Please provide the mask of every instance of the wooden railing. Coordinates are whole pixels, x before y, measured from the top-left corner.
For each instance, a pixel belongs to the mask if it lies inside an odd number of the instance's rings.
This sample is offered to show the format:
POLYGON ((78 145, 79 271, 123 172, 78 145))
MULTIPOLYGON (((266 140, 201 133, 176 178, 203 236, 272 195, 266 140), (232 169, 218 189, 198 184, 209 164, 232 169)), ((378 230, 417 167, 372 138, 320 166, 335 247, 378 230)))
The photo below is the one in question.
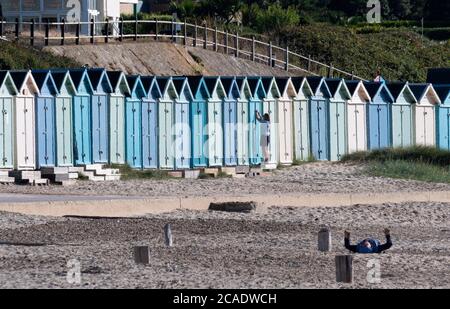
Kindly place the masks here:
POLYGON ((169 41, 187 46, 200 47, 210 50, 268 65, 275 68, 311 75, 333 77, 339 77, 348 79, 365 80, 354 73, 338 69, 331 64, 325 64, 294 52, 287 47, 283 48, 273 44, 246 37, 240 36, 238 32, 232 33, 208 27, 205 23, 201 25, 175 21, 151 20, 122 20, 115 22, 94 22, 65 22, 41 23, 33 21, 27 22, 20 22, 17 18, 15 22, 0 21, 0 38, 4 40, 17 41, 24 43, 28 43, 32 46, 37 46, 110 43, 116 41, 122 42, 126 40, 137 41, 143 39, 153 39, 159 41, 169 41))

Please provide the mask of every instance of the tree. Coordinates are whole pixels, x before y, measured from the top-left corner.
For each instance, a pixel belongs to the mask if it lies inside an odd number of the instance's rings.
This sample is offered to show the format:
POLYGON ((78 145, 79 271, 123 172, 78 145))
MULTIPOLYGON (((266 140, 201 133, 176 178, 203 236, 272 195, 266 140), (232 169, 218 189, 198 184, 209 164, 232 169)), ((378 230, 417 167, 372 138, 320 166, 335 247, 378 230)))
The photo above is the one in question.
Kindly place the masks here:
POLYGON ((193 17, 195 14, 198 7, 197 3, 192 0, 184 0, 180 2, 172 2, 171 5, 171 10, 172 12, 176 12, 179 18, 183 19, 184 18, 193 17))
POLYGON ((243 0, 202 0, 199 5, 199 13, 204 16, 215 17, 221 19, 225 24, 229 24, 237 15, 240 12, 243 5, 243 0))
POLYGON ((390 0, 389 3, 392 12, 394 16, 398 19, 406 19, 410 16, 412 8, 410 0, 390 0))
POLYGON ((258 31, 264 32, 278 36, 284 29, 297 25, 300 21, 300 17, 296 10, 292 7, 285 9, 278 3, 269 6, 267 10, 262 11, 257 17, 256 24, 258 31))

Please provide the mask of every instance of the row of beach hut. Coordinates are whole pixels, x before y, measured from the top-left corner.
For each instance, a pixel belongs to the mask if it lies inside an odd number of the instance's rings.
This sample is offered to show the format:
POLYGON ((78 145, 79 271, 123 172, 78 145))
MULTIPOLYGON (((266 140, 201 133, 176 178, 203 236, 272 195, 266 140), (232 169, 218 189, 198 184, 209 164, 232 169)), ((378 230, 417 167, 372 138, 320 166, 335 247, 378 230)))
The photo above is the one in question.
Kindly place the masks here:
POLYGON ((436 146, 443 149, 450 149, 450 85, 363 82, 315 77, 180 77, 128 76, 121 72, 110 72, 103 69, 57 69, 29 71, 0 71, 0 169, 33 170, 45 167, 86 165, 95 163, 108 164, 127 164, 138 169, 158 169, 178 170, 207 167, 258 165, 264 160, 260 143, 261 126, 256 117, 256 110, 271 117, 270 159, 266 166, 288 165, 297 160, 315 159, 337 161, 346 153, 390 147, 405 147, 413 145, 436 146))

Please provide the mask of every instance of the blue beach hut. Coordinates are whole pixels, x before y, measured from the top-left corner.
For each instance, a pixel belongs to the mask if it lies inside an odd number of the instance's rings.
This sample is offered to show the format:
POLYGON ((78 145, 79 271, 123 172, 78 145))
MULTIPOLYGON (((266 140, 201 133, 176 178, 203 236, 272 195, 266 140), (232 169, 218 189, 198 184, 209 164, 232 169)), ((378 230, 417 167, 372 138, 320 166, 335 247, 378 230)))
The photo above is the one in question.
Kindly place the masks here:
POLYGON ((91 110, 92 132, 92 163, 107 164, 110 158, 109 151, 110 140, 109 123, 110 122, 109 115, 109 104, 108 100, 109 94, 113 92, 113 89, 108 77, 106 70, 102 69, 89 69, 88 71, 89 78, 93 87, 93 93, 91 97, 91 110))
POLYGON ((161 91, 155 77, 151 76, 142 76, 141 81, 144 87, 144 91, 147 93, 146 97, 142 99, 142 149, 143 169, 157 169, 159 165, 158 159, 159 149, 158 151, 159 140, 158 125, 159 127, 158 114, 159 114, 158 107, 158 103, 162 96, 161 91))
POLYGON ((56 152, 55 103, 55 96, 59 94, 53 78, 49 70, 36 70, 31 72, 39 89, 39 93, 36 98, 35 106, 36 114, 36 138, 37 168, 39 169, 43 167, 54 167, 56 164, 56 152))
POLYGON ((309 99, 310 125, 310 130, 311 154, 318 160, 330 160, 329 143, 329 100, 332 95, 324 78, 318 77, 307 77, 307 80, 312 90, 313 94, 309 99))
POLYGON ((369 82, 365 82, 364 85, 371 98, 370 102, 367 106, 367 118, 368 140, 368 149, 373 150, 391 147, 392 146, 391 135, 391 106, 394 101, 393 97, 385 83, 369 82))
POLYGON ((194 168, 203 168, 207 167, 208 163, 207 155, 208 151, 208 99, 210 98, 210 94, 203 77, 199 76, 189 76, 187 79, 193 94, 193 100, 191 104, 190 113, 191 132, 192 136, 191 140, 192 142, 192 158, 191 166, 194 168))
POLYGON ((126 163, 132 167, 138 169, 143 168, 142 143, 142 101, 147 95, 143 84, 140 77, 136 75, 131 76, 127 76, 127 83, 130 87, 131 93, 126 99, 125 106, 125 155, 126 163))
POLYGON ((173 77, 173 81, 178 97, 175 101, 175 169, 182 170, 190 169, 191 165, 191 156, 192 158, 191 149, 191 134, 190 111, 190 105, 194 98, 194 97, 186 77, 173 77))

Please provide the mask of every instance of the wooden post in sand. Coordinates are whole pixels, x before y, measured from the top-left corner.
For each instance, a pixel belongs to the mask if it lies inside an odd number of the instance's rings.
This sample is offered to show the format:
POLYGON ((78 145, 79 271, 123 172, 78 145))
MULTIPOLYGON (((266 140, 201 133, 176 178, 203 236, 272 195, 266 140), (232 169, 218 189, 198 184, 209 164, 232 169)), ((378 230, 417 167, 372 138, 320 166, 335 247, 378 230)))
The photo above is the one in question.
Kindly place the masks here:
POLYGON ((170 224, 166 224, 164 228, 165 238, 165 243, 167 247, 172 247, 173 245, 173 239, 172 235, 171 226, 170 224))
POLYGON ((329 228, 327 227, 325 227, 320 230, 318 234, 318 250, 322 252, 330 252, 331 250, 332 245, 331 238, 331 232, 329 228))
POLYGON ((346 256, 336 256, 335 258, 336 270, 336 282, 341 283, 352 283, 353 279, 353 269, 352 265, 353 261, 353 256, 349 255, 344 255, 346 256))
POLYGON ((150 250, 148 246, 136 246, 138 247, 134 247, 134 258, 136 263, 139 264, 149 264, 149 262, 150 250))

